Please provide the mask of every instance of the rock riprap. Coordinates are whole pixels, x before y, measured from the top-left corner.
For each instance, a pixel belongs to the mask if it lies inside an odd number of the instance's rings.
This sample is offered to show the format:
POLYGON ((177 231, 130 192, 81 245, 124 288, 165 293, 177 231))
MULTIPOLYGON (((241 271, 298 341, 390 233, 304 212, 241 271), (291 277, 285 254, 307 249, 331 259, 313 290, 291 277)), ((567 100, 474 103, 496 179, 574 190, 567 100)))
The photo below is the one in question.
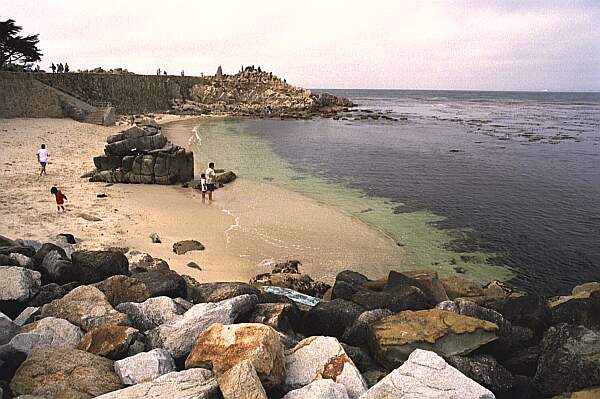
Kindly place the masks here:
POLYGON ((233 399, 267 399, 267 395, 254 366, 250 360, 246 360, 237 364, 222 374, 218 376, 218 380, 219 386, 224 398, 233 399))
POLYGON ((243 361, 247 360, 251 362, 264 386, 268 388, 281 384, 284 380, 285 376, 283 348, 278 334, 273 328, 262 324, 254 323, 245 323, 226 325, 216 323, 211 326, 198 337, 191 352, 185 362, 186 368, 198 367, 211 369, 219 375, 243 361))
POLYGON ((31 298, 39 291, 41 284, 41 275, 39 272, 15 266, 0 266, 0 304, 3 302, 24 302, 31 298))
POLYGON ((12 338, 9 345, 16 350, 25 353, 29 353, 32 349, 42 346, 52 346, 70 348, 76 348, 83 336, 83 332, 80 328, 66 320, 52 317, 47 317, 33 323, 23 326, 18 334, 12 338))
POLYGON ((216 399, 220 397, 218 384, 212 373, 208 370, 198 368, 176 372, 172 372, 164 375, 150 382, 146 382, 102 395, 97 397, 97 399, 163 399, 167 398, 172 399, 216 399))
POLYGON ((408 398, 481 399, 495 399, 493 393, 465 376, 448 364, 439 356, 433 352, 417 349, 408 357, 404 364, 390 373, 368 391, 361 399, 385 399, 408 398))
POLYGON ((256 296, 248 295, 242 295, 231 299, 215 303, 204 303, 195 305, 181 316, 174 317, 171 321, 165 323, 147 333, 148 344, 153 348, 163 348, 170 352, 172 356, 176 359, 186 355, 191 351, 198 336, 214 323, 231 324, 235 322, 238 317, 251 311, 256 303, 257 299, 256 296))
POLYGON ((130 347, 135 341, 138 336, 138 330, 130 327, 118 325, 107 325, 94 328, 84 335, 78 346, 79 349, 111 359, 115 360, 125 357, 130 347))
POLYGON ((160 126, 151 121, 132 127, 117 134, 108 137, 104 155, 94 157, 94 163, 96 167, 96 172, 89 180, 94 182, 129 183, 162 184, 173 184, 192 180, 194 176, 194 164, 193 153, 187 152, 182 148, 171 143, 167 139, 160 131, 160 126))
POLYGON ((81 286, 76 288, 60 299, 57 299, 42 307, 42 317, 51 317, 63 318, 80 327, 85 331, 89 331, 95 327, 111 324, 123 324, 127 322, 127 315, 116 311, 110 304, 103 293, 93 286, 81 286))
POLYGON ((117 310, 128 315, 131 325, 141 331, 145 331, 153 329, 176 318, 184 313, 183 309, 171 298, 164 296, 151 298, 141 303, 128 302, 117 305, 117 310))
POLYGON ((11 382, 11 390, 19 395, 37 395, 43 397, 85 399, 94 397, 123 388, 120 378, 114 373, 112 361, 80 350, 57 347, 41 347, 32 350, 17 371, 11 382))
POLYGON ((150 382, 161 376, 176 370, 175 364, 170 354, 165 349, 155 349, 148 352, 144 352, 121 360, 116 361, 114 365, 115 371, 125 385, 133 385, 145 382, 150 382))
POLYGON ((293 390, 301 388, 316 380, 323 379, 329 379, 344 386, 350 399, 358 398, 367 391, 367 386, 362 376, 337 339, 333 337, 314 336, 305 339, 297 344, 293 349, 286 353, 285 363, 286 375, 285 385, 288 390, 293 390))
POLYGON ((492 323, 444 310, 433 309, 418 311, 405 311, 382 319, 372 325, 369 340, 373 354, 377 360, 388 367, 393 367, 402 364, 415 349, 429 350, 444 356, 467 354, 480 347, 497 339, 497 334, 498 327, 492 323))
POLYGON ((349 399, 347 391, 344 385, 335 382, 329 379, 322 379, 320 380, 316 380, 302 388, 294 390, 286 394, 283 399, 349 399))
POLYGON ((542 349, 534 379, 534 383, 540 392, 551 395, 555 395, 567 392, 575 391, 585 388, 600 385, 600 333, 588 329, 582 326, 572 326, 565 323, 549 329, 544 336, 542 343, 542 349))

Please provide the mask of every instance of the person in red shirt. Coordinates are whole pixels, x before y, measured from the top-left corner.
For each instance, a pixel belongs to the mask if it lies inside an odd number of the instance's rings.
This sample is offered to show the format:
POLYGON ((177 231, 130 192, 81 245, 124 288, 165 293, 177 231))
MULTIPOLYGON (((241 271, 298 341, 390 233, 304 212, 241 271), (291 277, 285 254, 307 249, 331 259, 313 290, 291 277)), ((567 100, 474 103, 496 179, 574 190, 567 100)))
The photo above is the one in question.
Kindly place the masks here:
POLYGON ((55 197, 57 205, 57 209, 60 213, 61 209, 65 213, 64 202, 67 198, 57 187, 53 186, 50 191, 55 197))

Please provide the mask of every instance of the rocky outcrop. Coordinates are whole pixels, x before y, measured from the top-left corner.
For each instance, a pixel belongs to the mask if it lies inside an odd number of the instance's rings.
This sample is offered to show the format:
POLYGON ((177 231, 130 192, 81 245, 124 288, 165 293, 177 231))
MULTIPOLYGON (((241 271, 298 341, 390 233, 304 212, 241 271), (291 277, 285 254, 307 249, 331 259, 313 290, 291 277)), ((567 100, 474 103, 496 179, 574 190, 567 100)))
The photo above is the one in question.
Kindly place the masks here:
POLYGON ((494 399, 493 393, 465 376, 448 364, 439 356, 433 352, 418 349, 411 353, 406 362, 384 378, 369 390, 361 399, 391 399, 408 397, 423 398, 490 399, 494 399))
POLYGON ((362 313, 365 309, 359 305, 352 302, 341 299, 335 299, 331 301, 324 301, 311 308, 304 317, 303 330, 308 335, 323 335, 341 338, 344 333, 346 328, 351 326, 362 313))
POLYGON ((94 162, 97 171, 89 180, 93 182, 126 183, 164 184, 173 184, 192 180, 194 176, 194 168, 193 153, 187 152, 182 148, 169 143, 166 138, 160 131, 160 126, 153 120, 141 121, 140 126, 134 126, 115 135, 108 137, 104 155, 95 157, 94 162))
POLYGON ((92 398, 124 387, 118 377, 114 372, 112 361, 80 350, 55 347, 40 347, 32 350, 25 361, 19 368, 11 382, 11 389, 18 395, 37 395, 43 397, 48 397, 82 399, 92 398))
POLYGON ((38 272, 20 267, 10 266, 0 266, 0 305, 4 302, 24 302, 31 298, 39 291, 41 284, 41 274, 38 272))
POLYGON ((185 279, 176 272, 169 270, 163 271, 151 271, 136 273, 132 274, 132 277, 144 284, 150 297, 165 296, 176 298, 187 298, 187 285, 185 279))
POLYGON ((475 355, 471 357, 452 356, 446 357, 447 362, 466 376, 490 390, 496 395, 505 395, 516 386, 516 381, 512 374, 508 371, 492 357, 488 355, 475 355))
POLYGON ((115 371, 121 380, 126 385, 133 385, 152 381, 161 376, 176 370, 174 361, 169 353, 162 349, 155 349, 148 352, 144 352, 121 360, 116 361, 114 365, 115 371))
POLYGON ((402 364, 415 349, 422 349, 432 351, 444 356, 467 354, 487 343, 496 340, 498 327, 494 324, 489 322, 443 310, 433 309, 413 312, 406 311, 381 319, 372 326, 369 339, 372 352, 375 358, 385 366, 392 367, 402 364))
POLYGON ((266 389, 279 385, 284 381, 285 375, 283 349, 278 334, 270 327, 262 324, 248 323, 225 325, 216 323, 211 326, 198 337, 191 352, 185 361, 186 368, 200 367, 205 368, 210 368, 219 375, 245 360, 250 361, 266 389))
POLYGON ((214 283, 203 283, 188 287, 188 299, 194 303, 217 302, 235 297, 241 295, 247 294, 252 295, 259 295, 260 291, 256 288, 248 284, 239 282, 216 282, 214 283))
POLYGON ((96 283, 114 275, 125 275, 129 273, 128 260, 122 253, 114 251, 77 251, 72 254, 72 262, 78 273, 78 282, 86 284, 96 283))

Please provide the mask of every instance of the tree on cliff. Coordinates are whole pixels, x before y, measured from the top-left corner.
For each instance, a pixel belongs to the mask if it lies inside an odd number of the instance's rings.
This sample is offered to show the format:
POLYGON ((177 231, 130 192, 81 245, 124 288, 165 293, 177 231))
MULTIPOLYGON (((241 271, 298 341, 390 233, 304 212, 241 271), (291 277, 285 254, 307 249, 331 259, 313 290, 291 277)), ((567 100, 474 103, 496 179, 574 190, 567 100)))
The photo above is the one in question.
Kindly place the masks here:
POLYGON ((22 27, 15 24, 15 20, 8 19, 5 21, 0 21, 0 69, 9 69, 14 65, 21 63, 22 67, 29 63, 35 62, 40 60, 42 55, 41 51, 37 48, 39 41, 38 34, 26 36, 19 35, 22 29, 22 27))

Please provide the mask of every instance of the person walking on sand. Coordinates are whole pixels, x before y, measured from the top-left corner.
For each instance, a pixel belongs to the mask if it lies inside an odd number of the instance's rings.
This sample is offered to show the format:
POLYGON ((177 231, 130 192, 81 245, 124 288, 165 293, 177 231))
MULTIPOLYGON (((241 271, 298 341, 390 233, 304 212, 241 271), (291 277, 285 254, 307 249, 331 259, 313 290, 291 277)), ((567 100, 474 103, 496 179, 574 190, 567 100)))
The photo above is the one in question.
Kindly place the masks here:
POLYGON ((60 212, 61 210, 65 213, 64 202, 67 198, 57 187, 53 186, 50 191, 55 197, 57 206, 57 211, 60 212))
POLYGON ((206 183, 206 187, 208 195, 209 203, 211 203, 213 198, 213 192, 215 189, 215 179, 214 162, 209 162, 208 167, 205 172, 206 183))
POLYGON ((37 158, 39 163, 41 167, 40 175, 38 176, 47 175, 46 171, 46 167, 48 160, 49 155, 47 150, 45 144, 41 144, 41 148, 38 150, 37 154, 37 158))
POLYGON ((206 191, 207 193, 206 174, 204 173, 201 174, 200 183, 201 189, 202 203, 205 203, 206 191))

